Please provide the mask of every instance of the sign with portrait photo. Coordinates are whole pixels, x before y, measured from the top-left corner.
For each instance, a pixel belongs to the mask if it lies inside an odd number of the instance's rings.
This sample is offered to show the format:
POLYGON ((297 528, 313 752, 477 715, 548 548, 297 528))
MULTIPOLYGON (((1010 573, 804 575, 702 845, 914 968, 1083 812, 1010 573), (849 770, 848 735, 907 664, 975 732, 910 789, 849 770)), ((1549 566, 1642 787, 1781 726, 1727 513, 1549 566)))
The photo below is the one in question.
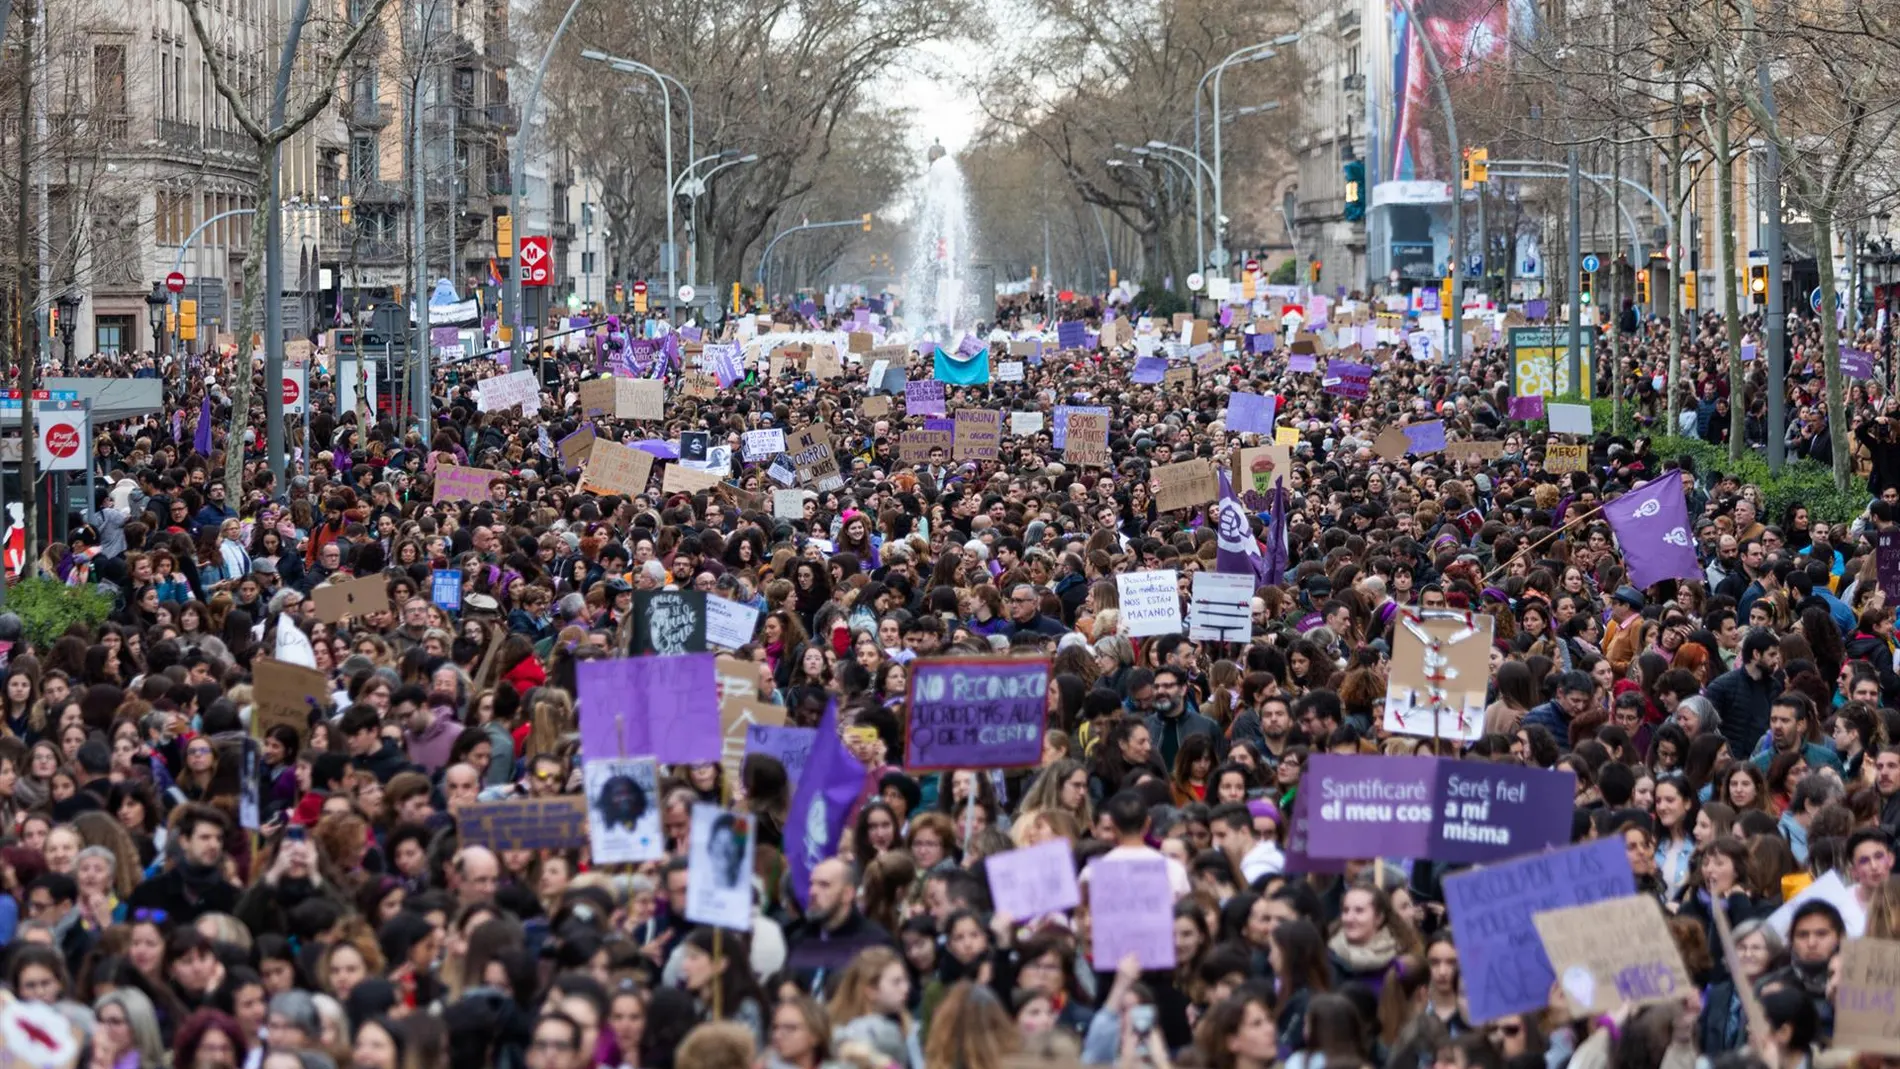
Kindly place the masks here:
POLYGON ((686 917, 690 922, 749 932, 752 926, 754 893, 752 878, 755 844, 753 819, 749 814, 730 811, 713 804, 701 803, 693 806, 690 839, 686 917))
POLYGON ((597 864, 616 864, 658 860, 664 856, 664 839, 661 827, 656 762, 651 758, 590 759, 583 763, 584 789, 589 809, 588 829, 592 860, 597 864))

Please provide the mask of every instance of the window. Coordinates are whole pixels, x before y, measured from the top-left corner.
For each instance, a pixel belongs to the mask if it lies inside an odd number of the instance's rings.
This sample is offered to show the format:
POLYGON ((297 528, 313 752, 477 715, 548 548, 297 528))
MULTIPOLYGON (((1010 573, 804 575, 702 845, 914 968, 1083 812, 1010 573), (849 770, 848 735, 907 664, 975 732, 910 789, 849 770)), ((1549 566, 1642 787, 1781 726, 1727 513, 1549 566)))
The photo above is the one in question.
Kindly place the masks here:
POLYGON ((591 275, 595 273, 596 269, 595 265, 596 253, 589 251, 583 251, 581 271, 582 275, 591 275))
POLYGON ((371 137, 352 138, 350 158, 350 181, 358 196, 362 196, 379 177, 376 140, 371 137))
POLYGON ((95 321, 95 347, 98 354, 117 357, 121 354, 129 337, 135 336, 131 316, 98 316, 95 321))
POLYGON ((122 115, 127 112, 126 89, 126 51, 124 45, 95 45, 94 50, 94 101, 96 109, 103 115, 122 115))

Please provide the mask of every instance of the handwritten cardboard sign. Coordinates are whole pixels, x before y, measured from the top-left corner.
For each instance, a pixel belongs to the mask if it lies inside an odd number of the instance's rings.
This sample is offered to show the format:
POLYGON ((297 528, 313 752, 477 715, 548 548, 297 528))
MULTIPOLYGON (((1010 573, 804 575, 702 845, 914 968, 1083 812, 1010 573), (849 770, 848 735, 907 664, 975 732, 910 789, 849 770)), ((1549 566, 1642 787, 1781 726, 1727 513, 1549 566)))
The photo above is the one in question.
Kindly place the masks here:
POLYGON ((1836 1048, 1892 1056, 1900 1055, 1900 942, 1869 938, 1851 939, 1842 946, 1837 990, 1834 1001, 1835 1021, 1833 1044, 1836 1048))
POLYGON ((1108 444, 1108 415, 1072 411, 1067 417, 1067 436, 1063 448, 1064 459, 1071 463, 1084 466, 1108 467, 1110 463, 1108 444))
POLYGON ((661 380, 616 378, 615 414, 618 418, 640 420, 657 421, 665 419, 665 386, 661 380))
POLYGON ((583 426, 573 433, 561 439, 558 445, 564 471, 573 471, 584 467, 590 457, 597 435, 592 426, 583 426))
POLYGON ((690 494, 704 491, 719 485, 721 481, 721 473, 692 468, 677 462, 667 464, 663 475, 662 492, 667 493, 677 492, 690 494))
POLYGON ((898 457, 901 462, 912 464, 926 464, 932 449, 942 450, 946 460, 953 444, 954 434, 950 431, 924 430, 903 431, 898 440, 898 457))
POLYGON ((442 464, 438 466, 434 475, 434 493, 432 501, 438 503, 446 501, 487 502, 491 497, 490 487, 494 481, 510 479, 510 473, 498 470, 442 464))
POLYGON ((1544 469, 1552 473, 1573 472, 1583 472, 1588 470, 1589 445, 1562 445, 1554 444, 1546 446, 1544 461, 1544 469))
POLYGON ((539 797, 522 797, 463 805, 454 810, 462 846, 484 846, 492 850, 562 850, 578 848, 588 843, 588 801, 584 795, 551 795, 539 797))
POLYGON ((985 867, 996 913, 1020 920, 1069 909, 1080 903, 1080 896, 1072 846, 1064 839, 1058 838, 1029 847, 1012 850, 985 858, 985 867))
POLYGON ((1154 469, 1156 508, 1162 512, 1196 507, 1214 502, 1218 496, 1218 477, 1211 464, 1205 459, 1195 458, 1184 462, 1160 466, 1154 469))
POLYGON ((253 659, 253 714, 257 719, 256 729, 260 734, 278 725, 290 726, 302 740, 308 732, 310 710, 326 708, 331 699, 332 690, 323 672, 262 656, 253 659))
POLYGON ((647 451, 611 441, 598 441, 593 446, 578 487, 582 492, 634 496, 645 493, 652 473, 655 457, 647 451))
POLYGON ((838 458, 833 448, 828 430, 823 424, 813 423, 788 437, 787 452, 801 484, 812 484, 822 493, 842 486, 843 482, 838 458))
POLYGON ((360 618, 369 613, 388 611, 391 607, 387 583, 381 575, 372 575, 341 582, 328 583, 313 589, 311 595, 318 619, 331 623, 337 623, 348 617, 360 618))
POLYGON ((579 388, 579 403, 583 417, 617 416, 616 406, 617 388, 615 384, 617 380, 612 377, 600 377, 582 381, 579 388))
POLYGON ((1560 987, 1576 1010, 1591 1014, 1606 1013, 1621 1004, 1676 999, 1693 986, 1656 898, 1643 895, 1632 895, 1605 901, 1536 913, 1533 920, 1560 987))
POLYGON ((1001 413, 995 410, 981 409, 958 409, 954 417, 955 427, 953 443, 953 460, 993 461, 997 459, 1001 435, 1001 413))

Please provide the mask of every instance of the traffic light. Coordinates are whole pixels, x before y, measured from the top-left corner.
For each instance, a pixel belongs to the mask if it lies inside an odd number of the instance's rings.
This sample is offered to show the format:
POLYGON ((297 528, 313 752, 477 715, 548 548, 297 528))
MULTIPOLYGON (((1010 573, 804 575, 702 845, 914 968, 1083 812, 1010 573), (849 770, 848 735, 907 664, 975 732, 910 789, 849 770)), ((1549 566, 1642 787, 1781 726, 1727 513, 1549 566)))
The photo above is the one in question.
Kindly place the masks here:
POLYGON ((1584 272, 1579 275, 1580 287, 1579 292, 1581 305, 1587 307, 1593 304, 1594 273, 1584 272))
POLYGON ((1636 283, 1636 296, 1637 304, 1645 306, 1650 303, 1650 277, 1649 272, 1646 268, 1637 270, 1635 277, 1636 283))
POLYGON ((1463 153, 1462 170, 1462 189, 1469 190, 1488 181, 1488 148, 1466 148, 1463 153))
POLYGON ((862 227, 863 231, 868 232, 872 230, 872 213, 868 212, 862 214, 862 227))
POLYGON ((1749 282, 1748 286, 1751 301, 1756 304, 1766 304, 1768 297, 1768 268, 1766 264, 1755 265, 1751 264, 1749 268, 1749 282))
POLYGON ((1453 318, 1454 283, 1456 267, 1453 265, 1448 267, 1447 273, 1440 282, 1440 314, 1442 319, 1449 321, 1453 318))
POLYGON ((188 299, 179 301, 179 335, 182 340, 192 341, 197 339, 198 331, 198 301, 188 299))
POLYGON ((1315 285, 1320 284, 1322 273, 1322 260, 1315 259, 1309 262, 1309 283, 1315 285))
POLYGON ((1688 310, 1697 310, 1699 306, 1697 280, 1695 273, 1683 273, 1682 279, 1684 308, 1688 310))
POLYGON ((1344 188, 1344 218, 1350 221, 1357 221, 1364 218, 1366 205, 1365 194, 1365 166, 1362 160, 1350 160, 1343 164, 1344 188))
POLYGON ((342 195, 339 202, 340 206, 339 220, 341 225, 348 226, 353 224, 353 198, 349 195, 342 195))

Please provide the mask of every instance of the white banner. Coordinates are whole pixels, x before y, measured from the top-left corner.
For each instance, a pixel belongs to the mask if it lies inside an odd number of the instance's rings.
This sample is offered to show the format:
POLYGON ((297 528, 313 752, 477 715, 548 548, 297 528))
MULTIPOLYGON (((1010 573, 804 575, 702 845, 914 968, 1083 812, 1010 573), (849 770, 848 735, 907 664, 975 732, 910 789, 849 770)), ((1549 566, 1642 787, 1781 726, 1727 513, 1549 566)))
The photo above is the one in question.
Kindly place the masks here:
POLYGON ((479 411, 501 411, 520 406, 523 415, 532 414, 540 410, 539 384, 534 371, 524 370, 481 380, 477 385, 479 411))

